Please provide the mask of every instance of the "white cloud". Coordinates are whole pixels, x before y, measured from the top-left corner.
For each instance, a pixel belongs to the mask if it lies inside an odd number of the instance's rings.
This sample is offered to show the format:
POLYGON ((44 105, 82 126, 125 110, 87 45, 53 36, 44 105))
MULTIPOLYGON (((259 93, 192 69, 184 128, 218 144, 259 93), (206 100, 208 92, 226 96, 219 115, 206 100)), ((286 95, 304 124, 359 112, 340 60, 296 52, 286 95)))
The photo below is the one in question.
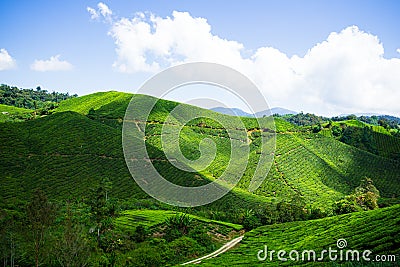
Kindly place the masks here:
MULTIPOLYGON (((295 56, 289 57, 277 49, 269 47, 261 47, 248 57, 243 57, 244 47, 240 42, 225 39, 213 34, 206 19, 192 17, 189 13, 173 11, 172 17, 161 18, 152 14, 137 13, 133 18, 111 19, 107 21, 110 25, 109 35, 113 38, 116 46, 117 58, 113 66, 121 72, 154 72, 166 67, 183 62, 198 61, 206 61, 220 63, 236 68, 254 80, 265 95, 272 106, 282 106, 293 109, 313 112, 325 115, 358 112, 380 112, 400 115, 400 107, 397 103, 400 97, 400 58, 384 59, 384 48, 376 36, 364 32, 355 26, 348 27, 337 33, 332 31, 325 41, 312 46, 304 57, 295 56)), ((107 19, 112 13, 107 6, 98 4, 99 12, 107 19)))
POLYGON ((107 5, 101 2, 100 1, 97 5, 97 10, 93 8, 89 7, 87 7, 87 10, 90 14, 92 19, 94 20, 99 18, 100 16, 100 15, 108 22, 112 21, 111 20, 112 11, 111 11, 107 5))
POLYGON ((97 4, 99 5, 98 6, 99 10, 103 17, 111 16, 112 15, 112 11, 110 10, 108 6, 101 2, 97 4))
POLYGON ((53 56, 48 60, 35 60, 31 67, 32 70, 44 72, 47 71, 67 71, 72 69, 73 65, 70 63, 64 60, 60 60, 60 55, 55 55, 57 56, 53 56))
POLYGON ((142 13, 138 13, 133 19, 124 18, 112 23, 111 29, 109 33, 115 41, 118 58, 114 65, 119 70, 125 72, 150 71, 156 71, 163 67, 183 61, 199 61, 222 62, 229 65, 239 65, 243 60, 240 52, 243 48, 243 45, 235 41, 228 41, 212 34, 210 26, 204 18, 192 18, 189 13, 173 11, 172 17, 162 18, 151 15, 147 17, 142 13))
POLYGON ((99 17, 99 16, 98 12, 94 9, 90 7, 87 7, 87 11, 90 13, 91 17, 91 19, 98 19, 99 17))
POLYGON ((16 67, 16 63, 15 59, 12 58, 9 54, 6 49, 0 49, 0 71, 5 70, 12 69, 16 67))
POLYGON ((399 53, 400 53, 400 49, 399 47, 396 51, 399 53))

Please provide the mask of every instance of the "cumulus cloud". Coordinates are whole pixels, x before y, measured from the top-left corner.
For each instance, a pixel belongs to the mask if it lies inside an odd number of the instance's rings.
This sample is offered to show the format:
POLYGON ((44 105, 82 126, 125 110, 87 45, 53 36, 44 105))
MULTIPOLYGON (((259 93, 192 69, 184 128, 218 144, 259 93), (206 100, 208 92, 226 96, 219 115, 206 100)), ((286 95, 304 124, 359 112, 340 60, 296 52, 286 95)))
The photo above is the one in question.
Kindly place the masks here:
POLYGON ((241 54, 243 46, 240 42, 225 40, 211 33, 211 27, 204 18, 192 18, 188 12, 178 12, 174 11, 171 17, 163 18, 152 15, 147 17, 142 13, 137 14, 135 18, 131 19, 122 19, 113 23, 109 33, 113 38, 117 46, 116 50, 118 58, 114 65, 119 70, 125 72, 148 71, 157 71, 163 67, 189 61, 194 61, 223 62, 227 65, 232 65, 239 66, 243 61, 241 54))
POLYGON ((399 47, 396 51, 399 53, 400 53, 400 49, 399 47))
POLYGON ((223 38, 212 33, 211 25, 204 18, 192 17, 189 13, 174 11, 171 17, 160 17, 150 13, 138 13, 131 18, 110 18, 112 11, 105 5, 100 3, 96 14, 101 15, 110 25, 109 34, 115 42, 117 58, 113 65, 118 71, 131 73, 138 72, 156 72, 166 67, 184 62, 203 61, 219 63, 233 67, 247 75, 256 82, 272 106, 280 106, 327 115, 357 112, 380 112, 400 115, 400 106, 397 102, 400 98, 400 58, 385 58, 383 45, 376 36, 362 31, 356 26, 350 26, 339 32, 333 32, 328 35, 327 39, 311 47, 304 56, 289 56, 273 47, 261 47, 248 56, 244 56, 245 47, 240 42, 223 38))
POLYGON ((107 17, 112 15, 112 11, 110 10, 108 6, 101 2, 97 4, 99 5, 98 6, 99 10, 103 17, 107 17))
POLYGON ((64 60, 60 60, 60 55, 55 55, 57 56, 53 56, 48 60, 35 60, 33 64, 31 65, 31 69, 35 71, 39 71, 43 72, 50 71, 67 71, 72 69, 73 67, 74 66, 70 63, 64 60))
POLYGON ((2 48, 1 50, 0 48, 0 71, 5 70, 12 69, 16 67, 16 63, 15 59, 12 58, 9 54, 7 50, 2 48))
POLYGON ((101 2, 99 2, 97 6, 97 10, 91 7, 87 7, 87 10, 91 16, 91 20, 92 18, 94 20, 99 18, 100 16, 100 15, 108 22, 112 21, 111 20, 112 12, 107 5, 101 2))

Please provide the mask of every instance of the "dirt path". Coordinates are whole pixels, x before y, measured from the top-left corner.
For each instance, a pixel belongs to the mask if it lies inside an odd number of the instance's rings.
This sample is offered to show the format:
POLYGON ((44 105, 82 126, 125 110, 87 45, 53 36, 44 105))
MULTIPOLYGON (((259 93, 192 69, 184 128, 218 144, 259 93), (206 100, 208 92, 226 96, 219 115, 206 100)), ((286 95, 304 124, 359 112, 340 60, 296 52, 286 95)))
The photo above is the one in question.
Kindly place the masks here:
POLYGON ((244 236, 240 236, 230 241, 217 250, 207 255, 190 261, 182 264, 181 265, 193 264, 197 264, 201 262, 203 260, 215 257, 225 252, 233 247, 237 244, 242 240, 244 236))

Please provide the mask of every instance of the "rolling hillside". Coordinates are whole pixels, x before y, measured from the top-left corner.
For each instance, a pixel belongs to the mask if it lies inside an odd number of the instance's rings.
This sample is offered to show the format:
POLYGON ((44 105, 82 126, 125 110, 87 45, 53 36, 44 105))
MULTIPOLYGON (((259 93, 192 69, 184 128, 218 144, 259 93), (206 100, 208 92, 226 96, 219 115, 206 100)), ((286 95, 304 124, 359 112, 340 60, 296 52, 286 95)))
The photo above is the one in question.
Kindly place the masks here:
POLYGON ((0 105, 0 123, 3 122, 22 121, 23 118, 28 118, 33 111, 33 110, 22 108, 1 104, 0 105))
POLYGON ((345 121, 331 122, 329 126, 328 123, 323 124, 324 127, 319 134, 329 137, 334 137, 343 142, 358 148, 389 159, 400 160, 400 138, 393 136, 390 131, 381 126, 369 124, 358 120, 349 120, 345 121), (333 134, 332 127, 336 127, 341 131, 339 136, 334 136, 333 134))
MULTIPOLYGON (((383 209, 349 214, 322 219, 300 222, 295 222, 259 227, 247 233, 241 243, 235 248, 213 259, 203 261, 199 266, 291 266, 295 265, 308 266, 336 266, 347 262, 339 261, 339 253, 337 253, 338 261, 330 261, 327 252, 324 256, 325 262, 315 263, 312 261, 301 261, 302 250, 314 250, 319 258, 323 249, 328 250, 330 246, 333 249, 339 250, 336 243, 338 239, 345 239, 348 245, 343 247, 343 251, 350 250, 358 250, 362 253, 365 250, 371 250, 372 254, 370 256, 371 262, 365 262, 349 261, 347 266, 369 266, 375 263, 375 266, 395 266, 396 264, 393 260, 383 265, 377 262, 373 262, 376 255, 395 255, 398 263, 400 255, 400 206, 398 205, 392 207, 383 209), (263 261, 258 260, 257 254, 260 250, 264 250, 264 245, 267 245, 268 256, 263 261), (289 258, 289 251, 296 250, 301 253, 299 254, 300 261, 294 261, 289 258), (277 252, 285 249, 287 261, 280 261, 277 257, 277 252), (269 253, 273 250, 276 251, 271 262, 269 253)), ((265 253, 260 253, 262 258, 265 253)))
MULTIPOLYGON (((118 92, 106 92, 70 99, 61 103, 55 114, 31 121, 1 124, 0 131, 1 176, 2 186, 0 193, 4 200, 18 198, 27 199, 27 192, 36 187, 42 187, 51 197, 62 198, 66 195, 81 196, 91 186, 107 176, 114 184, 112 195, 122 199, 131 197, 140 198, 146 197, 145 193, 140 190, 130 176, 124 160, 121 144, 122 119, 127 105, 132 95, 118 92)), ((300 131, 298 127, 280 119, 275 120, 277 134, 275 156, 270 172, 260 188, 255 191, 256 196, 247 191, 258 157, 260 132, 256 129, 251 131, 256 125, 255 119, 243 118, 251 142, 249 163, 244 175, 237 188, 225 198, 231 198, 233 194, 238 206, 246 206, 244 199, 248 199, 250 207, 259 201, 266 202, 274 202, 290 199, 297 195, 302 196, 307 203, 313 206, 328 207, 335 201, 350 193, 365 175, 372 178, 383 197, 398 197, 400 193, 400 163, 348 146, 328 137, 300 131)), ((164 120, 177 103, 163 100, 158 102, 147 122, 138 123, 140 127, 146 127, 147 145, 151 159, 156 168, 169 180, 181 185, 194 186, 207 183, 223 172, 229 159, 229 139, 225 138, 226 133, 216 121, 200 119, 192 121, 185 126, 181 134, 181 149, 186 156, 193 159, 199 156, 198 144, 205 137, 211 138, 217 146, 218 151, 216 160, 201 173, 190 173, 179 170, 168 162, 162 150, 159 133, 164 120)), ((217 113, 186 105, 188 112, 196 112, 204 117, 217 113)), ((218 114, 218 118, 231 127, 235 125, 230 116, 218 114)), ((224 199, 211 205, 224 209, 224 199)), ((146 101, 147 96, 137 95, 140 101, 146 101)))
POLYGON ((69 111, 73 111, 85 115, 87 115, 91 109, 95 110, 101 114, 100 110, 106 110, 108 114, 115 114, 111 117, 117 118, 118 115, 123 116, 126 108, 132 96, 132 94, 111 91, 109 92, 100 92, 76 98, 69 99, 65 101, 63 101, 57 109, 57 112, 69 111))

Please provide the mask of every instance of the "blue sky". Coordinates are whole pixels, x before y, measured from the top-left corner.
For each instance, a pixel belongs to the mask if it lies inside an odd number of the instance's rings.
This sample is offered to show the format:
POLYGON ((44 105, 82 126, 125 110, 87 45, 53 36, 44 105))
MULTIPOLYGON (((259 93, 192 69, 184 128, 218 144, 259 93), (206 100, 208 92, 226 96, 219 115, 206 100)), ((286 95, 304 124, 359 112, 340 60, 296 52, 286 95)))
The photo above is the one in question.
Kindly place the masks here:
POLYGON ((356 112, 378 112, 400 116, 400 109, 397 104, 400 99, 400 40, 399 27, 400 1, 127 1, 121 1, 12 1, 1 1, 0 32, 0 83, 26 88, 34 88, 39 85, 50 91, 55 90, 82 95, 97 91, 115 90, 133 92, 147 79, 164 68, 178 63, 202 60, 221 63, 237 69, 254 80, 271 105, 326 115, 356 112), (132 30, 143 31, 143 35, 130 35, 132 30))

